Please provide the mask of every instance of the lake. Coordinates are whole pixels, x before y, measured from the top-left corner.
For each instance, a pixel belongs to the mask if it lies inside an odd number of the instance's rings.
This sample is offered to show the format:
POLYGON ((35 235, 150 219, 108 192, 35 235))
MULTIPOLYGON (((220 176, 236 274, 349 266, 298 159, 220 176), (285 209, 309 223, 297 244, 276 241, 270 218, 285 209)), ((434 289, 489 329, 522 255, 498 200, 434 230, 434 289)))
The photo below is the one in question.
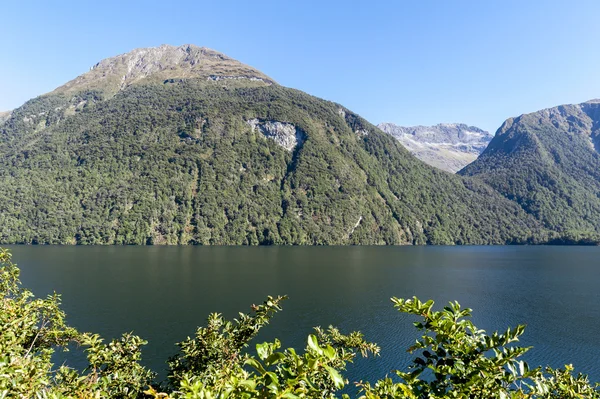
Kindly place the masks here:
POLYGON ((194 333, 196 326, 203 325, 208 314, 216 311, 233 318, 238 311, 249 312, 251 304, 262 302, 267 295, 289 294, 283 309, 261 335, 259 341, 280 337, 284 346, 303 348, 312 327, 334 325, 346 332, 359 330, 382 347, 381 358, 356 361, 346 374, 352 380, 382 378, 392 370, 405 367, 411 358, 405 351, 418 336, 410 318, 394 310, 390 301, 391 296, 434 299, 438 309, 449 301, 457 300, 464 306, 474 308, 474 324, 489 331, 500 330, 519 324, 528 325, 520 344, 534 347, 525 358, 532 366, 573 364, 577 370, 589 374, 593 381, 600 381, 600 341, 597 337, 600 327, 600 247, 495 246, 487 247, 109 247, 9 246, 22 272, 22 281, 40 297, 54 291, 61 293, 70 324, 82 331, 97 332, 109 339, 131 330, 151 342, 143 349, 144 363, 164 375, 165 360, 176 351, 175 343, 194 333))

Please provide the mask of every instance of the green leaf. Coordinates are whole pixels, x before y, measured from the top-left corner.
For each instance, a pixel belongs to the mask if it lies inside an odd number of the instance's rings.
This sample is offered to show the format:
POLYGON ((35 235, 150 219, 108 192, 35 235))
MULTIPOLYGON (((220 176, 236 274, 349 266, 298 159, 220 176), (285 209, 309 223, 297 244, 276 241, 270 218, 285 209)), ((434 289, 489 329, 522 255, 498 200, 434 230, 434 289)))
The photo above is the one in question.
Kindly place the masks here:
POLYGON ((316 336, 312 334, 311 333, 308 337, 308 344, 309 348, 316 352, 320 354, 322 354, 322 350, 319 346, 318 344, 318 340, 316 336))
POLYGON ((335 350, 332 346, 328 345, 327 347, 322 350, 323 354, 330 360, 332 360, 335 358, 336 354, 335 350))
POLYGON ((328 371, 329 375, 334 383, 335 387, 339 389, 341 389, 344 387, 345 383, 344 379, 342 377, 338 372, 338 371, 333 368, 329 366, 325 366, 326 370, 328 371))
POLYGON ((265 342, 266 343, 258 344, 256 346, 256 350, 258 355, 260 359, 264 361, 270 354, 271 350, 271 345, 270 347, 269 343, 265 342))
POLYGON ((254 368, 262 375, 263 375, 267 372, 266 371, 260 362, 253 358, 250 358, 245 361, 245 364, 250 366, 254 368))
POLYGON ((279 352, 275 352, 268 356, 265 361, 266 365, 269 366, 279 363, 281 360, 285 359, 285 355, 284 354, 279 352))

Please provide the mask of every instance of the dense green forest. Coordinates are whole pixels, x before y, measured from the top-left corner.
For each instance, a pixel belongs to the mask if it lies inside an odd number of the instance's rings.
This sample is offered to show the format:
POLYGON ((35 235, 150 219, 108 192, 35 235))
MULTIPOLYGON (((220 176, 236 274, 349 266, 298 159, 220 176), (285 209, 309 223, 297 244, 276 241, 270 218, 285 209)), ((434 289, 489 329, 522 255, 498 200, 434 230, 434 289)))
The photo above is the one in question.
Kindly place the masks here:
POLYGON ((423 164, 407 152, 398 142, 340 105, 277 85, 250 81, 208 81, 204 79, 174 79, 134 85, 106 98, 99 90, 71 93, 56 92, 32 100, 13 112, 11 117, 0 129, 0 207, 0 241, 6 243, 151 244, 489 244, 545 242, 554 237, 537 220, 478 180, 461 178, 423 164), (285 122, 304 134, 304 140, 290 152, 248 124, 252 120, 285 122))
POLYGON ((577 105, 567 105, 520 116, 506 121, 488 147, 476 161, 466 167, 459 173, 465 176, 474 176, 484 181, 509 199, 518 203, 525 211, 538 219, 549 229, 559 231, 566 240, 597 241, 600 230, 600 155, 598 151, 600 128, 600 101, 592 101, 577 105))
MULTIPOLYGON (((60 306, 60 296, 56 294, 39 300, 19 282, 19 271, 6 250, 0 250, 0 398, 152 398, 156 399, 297 398, 350 398, 341 392, 349 382, 343 375, 346 365, 360 355, 378 356, 380 349, 375 343, 368 343, 360 332, 344 334, 334 327, 316 329, 309 335, 304 350, 283 349, 279 340, 268 342, 252 342, 254 338, 281 307, 285 297, 268 297, 262 305, 253 305, 251 313, 241 314, 236 320, 228 321, 218 314, 210 314, 205 327, 198 328, 195 335, 178 344, 179 351, 168 360, 168 379, 157 382, 155 373, 141 365, 142 349, 147 342, 131 333, 107 343, 97 334, 80 332, 66 324, 65 315, 60 306), (56 367, 52 363, 52 353, 69 348, 74 352, 85 351, 88 365, 83 371, 71 368, 67 363, 56 367)), ((531 368, 519 358, 531 348, 516 346, 525 326, 489 334, 477 328, 470 320, 471 311, 453 302, 439 311, 433 309, 433 301, 392 298, 394 308, 416 320, 414 324, 423 334, 408 351, 416 356, 410 366, 376 382, 358 381, 360 399, 404 398, 416 399, 437 398, 487 399, 492 398, 535 399, 600 398, 600 387, 591 384, 586 376, 573 374, 572 366, 556 369, 531 368)))
POLYGON ((344 107, 277 84, 263 73, 210 49, 188 45, 176 47, 165 45, 156 48, 140 49, 101 61, 86 73, 47 94, 31 100, 9 113, 3 113, 0 129, 0 243, 47 244, 196 244, 209 245, 456 244, 596 243, 600 241, 600 162, 596 149, 599 122, 598 103, 557 108, 507 121, 480 159, 462 171, 462 178, 421 163, 394 139, 344 107))

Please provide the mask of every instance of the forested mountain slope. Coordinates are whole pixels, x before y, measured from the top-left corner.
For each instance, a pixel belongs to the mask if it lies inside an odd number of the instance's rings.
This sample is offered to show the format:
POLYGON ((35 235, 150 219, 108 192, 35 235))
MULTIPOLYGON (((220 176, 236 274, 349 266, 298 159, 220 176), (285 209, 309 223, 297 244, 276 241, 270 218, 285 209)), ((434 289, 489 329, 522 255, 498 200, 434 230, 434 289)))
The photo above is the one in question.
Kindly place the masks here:
POLYGON ((142 49, 103 61, 86 74, 48 94, 32 100, 12 112, 10 118, 0 126, 0 241, 6 243, 158 244, 482 244, 545 241, 550 235, 534 218, 484 184, 440 171, 417 160, 399 142, 343 107, 279 85, 260 72, 216 52, 193 46, 162 46, 155 49, 142 49))
POLYGON ((598 151, 600 143, 600 101, 594 100, 576 105, 565 105, 509 119, 502 126, 487 148, 477 160, 463 169, 460 174, 467 176, 478 176, 506 197, 519 203, 522 208, 540 220, 549 228, 577 238, 600 232, 600 155, 598 151))

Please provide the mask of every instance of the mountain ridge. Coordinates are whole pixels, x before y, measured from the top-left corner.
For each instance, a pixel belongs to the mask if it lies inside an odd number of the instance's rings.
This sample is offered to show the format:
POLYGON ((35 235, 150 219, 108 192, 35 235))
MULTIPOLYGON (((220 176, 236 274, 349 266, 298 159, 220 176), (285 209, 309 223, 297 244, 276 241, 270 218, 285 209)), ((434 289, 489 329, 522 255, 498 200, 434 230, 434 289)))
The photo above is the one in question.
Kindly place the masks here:
POLYGON ((126 53, 104 59, 92 66, 89 71, 55 89, 50 93, 70 93, 83 90, 100 89, 108 93, 113 94, 144 79, 182 79, 195 78, 218 79, 250 79, 274 85, 275 81, 257 70, 221 53, 206 47, 201 47, 189 44, 177 46, 163 45, 158 47, 138 48, 126 53))
POLYGON ((577 236, 600 233, 600 155, 597 150, 600 134, 600 100, 591 100, 578 104, 566 104, 507 119, 502 125, 488 147, 477 160, 460 171, 461 175, 477 177, 489 184, 506 197, 518 203, 527 212, 534 215, 549 228, 577 236))

